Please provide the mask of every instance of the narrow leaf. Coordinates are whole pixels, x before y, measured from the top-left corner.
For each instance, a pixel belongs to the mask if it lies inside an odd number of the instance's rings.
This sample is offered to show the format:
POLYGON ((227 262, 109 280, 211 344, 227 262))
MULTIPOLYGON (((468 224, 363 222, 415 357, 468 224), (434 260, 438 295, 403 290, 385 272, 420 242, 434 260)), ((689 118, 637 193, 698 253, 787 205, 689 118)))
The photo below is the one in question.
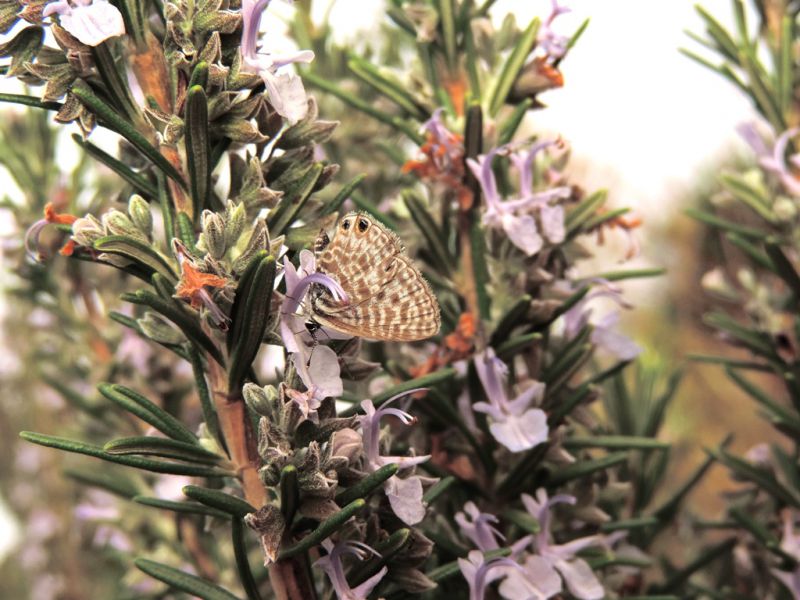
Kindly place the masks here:
POLYGON ((504 103, 517 77, 534 45, 539 28, 540 22, 538 18, 534 18, 523 33, 492 85, 488 97, 488 112, 491 117, 495 117, 504 103))
POLYGON ((261 595, 249 562, 245 537, 245 530, 242 520, 234 517, 231 521, 231 527, 232 543, 237 570, 241 584, 247 595, 248 600, 261 600, 261 595))
POLYGON ((354 485, 349 487, 336 495, 336 501, 340 506, 345 505, 359 498, 365 498, 386 481, 397 473, 398 469, 398 465, 393 463, 385 465, 364 478, 354 485))
POLYGON ((182 487, 184 495, 205 505, 219 510, 239 518, 242 518, 248 514, 256 512, 256 509, 243 499, 237 497, 218 490, 191 485, 182 487))
POLYGON ((238 600, 238 598, 226 590, 212 583, 180 570, 146 559, 138 558, 133 562, 137 568, 154 578, 165 583, 178 590, 186 592, 204 600, 238 600))
POLYGON ((152 246, 123 235, 110 235, 98 239, 92 244, 96 250, 125 257, 137 262, 152 273, 159 273, 174 285, 178 279, 172 268, 166 261, 152 246))
POLYGON ((199 503, 170 501, 159 498, 142 496, 136 496, 131 499, 136 503, 151 507, 184 514, 195 514, 225 519, 230 519, 230 514, 204 505, 199 503))
POLYGON ((261 259, 254 275, 251 286, 248 290, 243 313, 239 317, 247 317, 246 322, 242 325, 240 338, 233 342, 230 362, 229 385, 229 394, 240 390, 245 376, 249 371, 262 342, 267 322, 269 317, 276 270, 275 258, 271 255, 261 259))
POLYGON ((320 523, 318 527, 297 543, 281 551, 279 555, 279 560, 284 560, 305 552, 318 545, 339 529, 365 506, 365 500, 358 499, 345 506, 342 510, 320 523))
POLYGON ((118 384, 103 383, 97 386, 102 395, 124 409, 140 418, 172 439, 181 441, 199 448, 197 437, 178 420, 163 409, 135 391, 118 384))
POLYGON ((124 163, 88 141, 84 140, 77 134, 73 134, 72 139, 91 156, 119 175, 125 181, 133 187, 135 191, 148 198, 155 199, 158 197, 158 191, 156 186, 146 178, 140 174, 134 171, 124 163))
POLYGON ((137 437, 119 438, 105 444, 103 450, 111 454, 120 455, 134 454, 139 455, 151 455, 194 462, 215 464, 219 462, 223 457, 208 451, 194 443, 188 443, 166 438, 151 436, 141 436, 137 437))
POLYGON ((185 143, 191 193, 193 202, 195 219, 197 219, 203 210, 208 207, 208 196, 211 185, 210 145, 208 127, 208 104, 205 92, 201 85, 195 85, 187 91, 185 107, 185 143))
POLYGON ((110 462, 158 473, 205 477, 215 477, 234 476, 233 472, 213 467, 199 466, 173 462, 153 460, 136 456, 119 456, 106 453, 100 447, 82 442, 34 432, 24 431, 19 434, 22 439, 40 445, 70 452, 94 457, 110 462))
POLYGON ((77 85, 72 88, 72 93, 93 112, 104 125, 115 131, 124 137, 168 176, 185 188, 185 183, 181 175, 175 168, 147 139, 135 126, 122 117, 112 108, 92 92, 90 88, 84 85, 77 85))

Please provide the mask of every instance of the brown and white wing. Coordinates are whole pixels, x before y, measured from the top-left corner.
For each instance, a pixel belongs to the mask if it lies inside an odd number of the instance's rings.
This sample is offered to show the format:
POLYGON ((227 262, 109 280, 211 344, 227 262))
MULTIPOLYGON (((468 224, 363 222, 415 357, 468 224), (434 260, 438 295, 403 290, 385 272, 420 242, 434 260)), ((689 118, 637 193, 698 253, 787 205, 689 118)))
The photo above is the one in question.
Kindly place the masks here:
POLYGON ((440 327, 440 313, 438 303, 430 287, 408 257, 400 255, 394 258, 392 268, 395 276, 381 285, 373 295, 347 305, 333 305, 318 304, 313 317, 320 323, 347 334, 375 340, 412 341, 425 339, 437 334, 440 327))

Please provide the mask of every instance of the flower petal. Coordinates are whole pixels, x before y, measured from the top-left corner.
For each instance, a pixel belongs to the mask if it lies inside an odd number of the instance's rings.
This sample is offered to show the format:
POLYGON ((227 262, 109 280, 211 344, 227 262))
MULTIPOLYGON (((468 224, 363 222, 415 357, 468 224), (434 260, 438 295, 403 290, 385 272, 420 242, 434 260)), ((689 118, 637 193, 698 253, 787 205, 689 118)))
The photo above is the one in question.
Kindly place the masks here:
POLYGON ((551 564, 543 558, 537 555, 529 555, 526 559, 522 569, 507 568, 507 578, 500 584, 499 591, 501 595, 509 600, 525 599, 546 600, 562 591, 562 583, 561 578, 551 564))
POLYGON ((269 94, 269 101, 277 112, 293 124, 305 117, 308 111, 308 105, 307 98, 302 81, 298 75, 292 72, 285 72, 277 75, 268 70, 261 70, 260 73, 269 94))
POLYGON ((538 232, 535 220, 531 215, 516 216, 506 212, 502 217, 503 228, 506 233, 513 244, 522 250, 527 256, 532 256, 540 251, 544 244, 544 241, 538 232))
POLYGON ((520 416, 509 416, 503 421, 493 422, 490 426, 490 431, 497 441, 504 445, 512 452, 520 452, 534 447, 547 440, 549 431, 546 414, 540 409, 533 408, 527 411, 520 416))
POLYGON ((571 561, 562 560, 558 560, 553 564, 561 574, 564 579, 571 594, 580 600, 602 600, 605 596, 605 590, 587 562, 582 559, 575 559, 571 561))
POLYGON ((96 0, 92 5, 74 7, 71 11, 60 16, 60 22, 62 27, 84 44, 91 46, 96 46, 109 38, 125 34, 125 28, 122 15, 118 9, 104 0, 96 0))
POLYGON ((413 525, 422 521, 425 515, 425 507, 422 500, 423 490, 421 481, 418 476, 413 476, 403 479, 393 475, 384 485, 385 492, 395 515, 408 525, 413 525))

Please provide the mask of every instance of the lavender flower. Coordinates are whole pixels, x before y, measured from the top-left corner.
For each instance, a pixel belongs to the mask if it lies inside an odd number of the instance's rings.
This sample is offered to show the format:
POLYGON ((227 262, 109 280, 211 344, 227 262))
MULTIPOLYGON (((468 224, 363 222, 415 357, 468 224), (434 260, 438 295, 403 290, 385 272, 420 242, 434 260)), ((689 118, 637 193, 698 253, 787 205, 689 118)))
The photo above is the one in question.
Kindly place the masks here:
POLYGON ((460 526, 462 531, 475 545, 480 551, 484 552, 499 549, 498 539, 504 540, 504 536, 493 525, 498 522, 498 517, 489 513, 482 513, 471 500, 464 505, 464 511, 455 514, 455 521, 460 526))
POLYGON ((345 577, 342 561, 342 555, 351 554, 364 561, 370 554, 380 557, 377 552, 367 545, 360 542, 350 541, 341 542, 334 544, 328 538, 322 544, 328 554, 315 562, 314 566, 321 568, 327 575, 330 580, 338 600, 365 600, 387 572, 388 568, 384 566, 374 575, 356 587, 351 588, 345 577))
POLYGON ((277 72, 282 68, 293 63, 308 63, 314 59, 314 52, 307 50, 281 54, 257 52, 257 41, 262 15, 272 0, 243 0, 242 5, 243 26, 242 43, 242 55, 245 68, 260 75, 264 82, 272 105, 277 112, 291 123, 295 123, 306 116, 308 109, 307 97, 300 77, 292 71, 277 72))
POLYGON ((596 535, 580 538, 564 544, 553 544, 550 529, 550 509, 554 504, 563 503, 573 504, 577 501, 573 495, 559 495, 549 498, 545 490, 541 488, 536 491, 536 499, 524 493, 522 499, 524 506, 540 525, 540 532, 533 537, 534 555, 527 557, 522 568, 506 571, 507 577, 500 586, 500 594, 509 600, 524 597, 546 599, 562 591, 562 578, 571 595, 581 600, 601 600, 605 595, 605 590, 587 562, 576 556, 577 552, 587 547, 596 546, 608 547, 622 536, 617 535, 611 536, 596 535))
MULTIPOLYGON (((640 347, 628 337, 616 331, 620 316, 619 311, 612 311, 594 323, 590 339, 593 344, 623 361, 633 360, 643 351, 640 347)), ((587 304, 594 299, 602 297, 609 298, 625 309, 632 307, 622 297, 622 292, 621 288, 604 279, 595 279, 591 281, 601 286, 601 289, 593 290, 564 314, 565 338, 573 339, 589 322, 593 310, 586 308, 587 304)))
POLYGON ((284 257, 284 272, 286 283, 286 294, 281 308, 280 331, 286 350, 290 352, 298 374, 306 387, 318 401, 326 397, 342 395, 343 387, 337 355, 332 349, 317 343, 308 332, 305 326, 305 317, 297 313, 310 285, 317 284, 324 286, 338 299, 347 301, 347 295, 339 283, 328 275, 316 272, 315 258, 312 252, 304 249, 300 254, 300 269, 296 270, 288 258, 284 257))
POLYGON ((60 25, 83 44, 90 46, 97 46, 104 41, 112 37, 123 35, 126 33, 122 15, 116 7, 104 0, 59 0, 47 4, 42 13, 43 18, 58 13, 60 25))
POLYGON ((571 194, 570 188, 565 186, 552 188, 544 191, 534 192, 532 172, 534 157, 541 151, 554 144, 553 141, 534 143, 526 153, 511 153, 511 147, 507 145, 496 148, 476 159, 468 159, 467 164, 479 182, 485 198, 487 207, 483 217, 483 223, 491 228, 504 230, 513 244, 529 256, 535 255, 543 248, 545 241, 555 244, 565 240, 564 211, 562 206, 551 204, 561 199, 568 198, 571 194), (500 196, 492 165, 493 158, 499 155, 509 155, 513 164, 519 175, 519 193, 518 197, 504 201, 500 196), (539 227, 533 214, 538 214, 540 223, 539 227))
POLYGON ((544 394, 545 384, 537 381, 513 399, 509 399, 505 390, 504 381, 507 376, 507 367, 495 354, 492 348, 488 347, 483 351, 475 356, 475 366, 489 402, 480 402, 473 405, 475 411, 484 413, 491 416, 490 431, 497 441, 513 452, 519 452, 535 447, 548 439, 547 415, 539 408, 529 408, 532 402, 541 400, 544 394))
POLYGON ((800 170, 800 154, 794 154, 788 158, 788 164, 785 156, 787 147, 790 140, 800 132, 800 128, 792 128, 782 133, 777 139, 774 145, 772 155, 761 158, 760 163, 764 169, 777 175, 782 184, 787 191, 794 196, 800 196, 800 178, 798 178, 797 171, 800 170))
POLYGON ((518 569, 518 565, 508 558, 495 558, 487 561, 481 551, 473 550, 468 555, 468 559, 458 558, 458 565, 469 586, 470 592, 469 600, 484 600, 486 589, 490 583, 504 576, 508 570, 518 569))
MULTIPOLYGON (((420 390, 412 390, 392 398, 383 404, 380 409, 376 409, 371 400, 365 400, 360 404, 366 414, 358 418, 361 426, 365 458, 369 471, 372 472, 388 464, 397 464, 399 469, 407 469, 428 460, 430 455, 416 457, 380 456, 380 421, 383 416, 390 415, 397 417, 405 426, 416 423, 416 418, 404 411, 386 405, 402 396, 420 390)), ((396 475, 384 482, 384 490, 394 513, 409 526, 418 523, 425 517, 425 507, 422 500, 423 493, 422 478, 418 476, 410 476, 402 479, 396 475)))
POLYGON ((543 24, 537 36, 537 47, 542 49, 551 63, 560 60, 566 54, 569 38, 555 33, 552 28, 552 23, 559 15, 570 12, 570 8, 563 6, 559 6, 558 0, 552 0, 552 8, 550 14, 543 24))
MULTIPOLYGON (((797 516, 796 511, 786 509, 782 514, 783 526, 783 530, 780 548, 800 562, 800 537, 795 530, 795 524, 797 516)), ((776 569, 771 570, 772 574, 780 581, 784 584, 795 600, 800 600, 800 566, 796 566, 793 571, 787 571, 776 569)))

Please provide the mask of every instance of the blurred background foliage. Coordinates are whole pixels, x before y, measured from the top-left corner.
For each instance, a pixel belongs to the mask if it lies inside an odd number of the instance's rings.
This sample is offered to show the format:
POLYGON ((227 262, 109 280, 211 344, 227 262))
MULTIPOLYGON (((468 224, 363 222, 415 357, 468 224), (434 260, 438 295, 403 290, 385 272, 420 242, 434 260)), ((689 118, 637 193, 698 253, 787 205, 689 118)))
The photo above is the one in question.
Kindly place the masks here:
MULTIPOLYGON (((182 527, 183 516, 152 525, 143 506, 118 515, 111 496, 146 493, 148 484, 134 476, 120 480, 101 467, 87 469, 80 460, 19 442, 18 430, 85 432, 87 427, 120 426, 100 401, 83 409, 99 418, 84 424, 72 404, 93 400, 95 383, 107 380, 123 383, 189 412, 200 408, 182 401, 192 377, 170 353, 108 325, 107 312, 122 309, 117 298, 125 286, 123 273, 89 264, 56 259, 43 265, 26 260, 19 233, 40 219, 46 201, 55 202, 60 212, 97 214, 127 198, 114 178, 85 155, 67 170, 62 167, 64 154, 75 154, 69 137, 53 128, 46 112, 6 111, 0 130, 0 161, 24 195, 6 194, 3 206, 13 204, 14 228, 3 240, 3 294, 0 372, 0 428, 7 445, 0 463, 0 491, 13 519, 7 537, 17 540, 0 563, 1 592, 7 597, 58 598, 112 597, 121 580, 140 597, 159 597, 160 590, 140 574, 138 581, 115 555, 143 543, 151 553, 180 563, 193 541, 184 537, 182 546, 169 542, 193 531, 182 527), (137 537, 125 538, 105 524, 122 518, 137 537), (76 482, 92 482, 90 491, 76 482)), ((752 362, 752 348, 730 349, 731 327, 705 325, 702 318, 722 306, 731 318, 767 338, 772 361, 796 350, 793 325, 784 330, 765 325, 757 295, 776 313, 797 310, 772 298, 791 284, 768 249, 776 245, 796 261, 794 217, 787 227, 753 211, 719 181, 720 172, 746 175, 759 170, 753 157, 737 151, 710 165, 689 190, 678 189, 668 220, 644 224, 637 232, 645 262, 668 269, 665 278, 632 284, 633 298, 646 300, 625 318, 626 328, 646 350, 638 365, 607 381, 603 410, 611 434, 656 436, 673 443, 668 461, 659 467, 666 481, 685 482, 710 463, 705 448, 718 448, 725 439, 726 458, 742 456, 760 443, 775 444, 790 454, 796 470, 797 448, 765 419, 756 419, 756 407, 738 379, 724 374, 731 360, 752 362), (698 216, 697 211, 763 233, 744 238, 758 240, 758 249, 730 238, 731 228, 698 216), (719 278, 707 274, 720 272, 739 294, 720 300, 719 278), (648 415, 657 415, 671 399, 664 426, 656 432, 648 424, 648 415), (691 216, 675 209, 690 208, 691 216)), ((363 209, 370 198, 391 198, 414 181, 413 173, 395 177, 412 148, 380 120, 367 119, 342 100, 314 85, 315 74, 335 82, 371 107, 386 108, 387 100, 364 82, 362 59, 402 70, 414 59, 407 35, 386 20, 355 48, 333 44, 328 26, 310 19, 310 0, 300 0, 290 28, 300 48, 313 48, 317 56, 305 82, 318 100, 322 117, 342 122, 335 137, 323 146, 329 159, 344 166, 338 180, 344 183, 367 171, 370 175, 351 198, 363 209)), ((668 573, 679 573, 702 543, 735 543, 757 567, 764 547, 772 553, 780 536, 778 512, 785 502, 765 500, 753 488, 754 476, 732 458, 710 468, 688 494, 685 514, 667 531, 644 531, 633 541, 655 544, 653 554, 672 556, 675 564, 661 566, 668 573), (768 535, 736 516, 751 508, 763 516, 768 535)), ((736 94, 757 88, 753 103, 771 127, 772 140, 797 121, 793 98, 776 112, 748 72, 712 23, 708 44, 733 71, 744 69, 745 81, 736 94)), ((734 45, 752 47, 762 37, 768 54, 776 10, 795 22, 794 2, 755 2, 759 18, 734 45)), ((726 562, 699 574, 695 593, 709 597, 749 597, 718 584, 738 568, 732 552, 726 562), (715 586, 732 596, 711 594, 715 586)), ((748 378, 767 396, 793 395, 793 389, 762 367, 748 378)), ((637 507, 668 502, 676 490, 664 484, 645 489, 637 507)), ((659 461, 658 454, 648 454, 627 464, 623 476, 633 479, 651 470, 638 461, 659 461)), ((765 211, 772 211, 782 191, 780 182, 765 185, 765 211)), ((42 245, 55 255, 62 239, 51 231, 42 245)), ((605 246, 605 261, 626 251, 612 242, 605 246)), ((766 82, 783 81, 784 88, 771 90, 781 98, 787 84, 779 75, 765 73, 766 82)), ((521 128, 528 132, 536 120, 535 114, 521 128)), ((791 57, 796 57, 795 37, 791 37, 791 57)), ((121 426, 135 431, 135 422, 121 426)))

